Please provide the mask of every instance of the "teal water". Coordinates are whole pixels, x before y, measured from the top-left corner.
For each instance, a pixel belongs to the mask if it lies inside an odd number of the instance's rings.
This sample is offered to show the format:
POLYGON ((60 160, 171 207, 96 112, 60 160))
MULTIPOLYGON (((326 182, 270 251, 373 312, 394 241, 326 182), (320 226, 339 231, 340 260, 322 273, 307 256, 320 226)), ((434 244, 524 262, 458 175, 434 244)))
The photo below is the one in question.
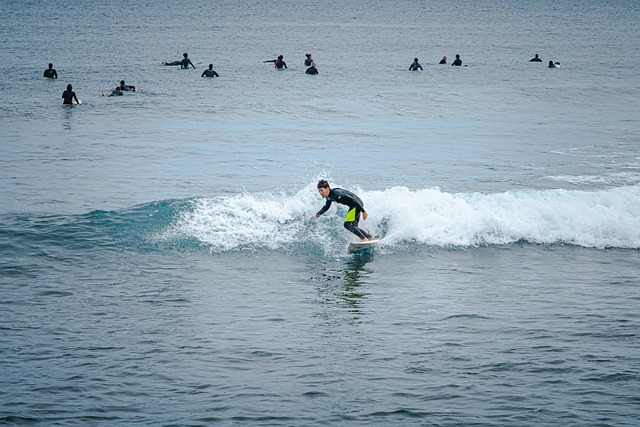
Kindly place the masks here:
POLYGON ((0 86, 7 95, 0 112, 0 425, 430 425, 562 425, 635 426, 638 418, 639 327, 640 167, 637 69, 639 8, 635 1, 491 1, 211 2, 191 0, 182 3, 109 0, 58 5, 9 0, 0 4, 1 53, 0 86), (348 255, 343 209, 334 207, 315 224, 306 220, 324 204, 314 187, 319 177, 360 194, 371 217, 362 224, 383 239, 374 254, 348 255), (101 97, 123 79, 142 90, 119 98, 101 97), (64 109, 60 95, 69 82, 84 104, 64 109), (187 51, 197 70, 160 66, 158 62, 179 59, 187 51), (307 77, 303 63, 305 52, 312 53, 321 74, 307 77), (458 53, 467 67, 437 66, 440 57, 458 53), (283 54, 289 69, 280 72, 261 62, 283 54), (61 77, 53 82, 40 77, 50 61, 61 77), (209 62, 222 77, 212 80, 199 77, 209 62), (426 70, 414 74, 406 70, 416 55, 426 70), (537 52, 544 59, 541 65, 527 62, 537 52), (546 68, 549 58, 562 63, 559 69, 546 68))

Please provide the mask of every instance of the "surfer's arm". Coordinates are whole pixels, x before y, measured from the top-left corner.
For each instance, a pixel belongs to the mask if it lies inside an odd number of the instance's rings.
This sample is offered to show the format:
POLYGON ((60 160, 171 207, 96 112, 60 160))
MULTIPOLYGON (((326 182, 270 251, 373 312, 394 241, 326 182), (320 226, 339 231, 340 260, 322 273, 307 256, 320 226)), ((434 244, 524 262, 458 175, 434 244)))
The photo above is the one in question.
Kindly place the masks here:
POLYGON ((327 201, 323 207, 312 217, 312 221, 314 219, 316 219, 327 211, 331 206, 332 202, 329 200, 327 200, 327 201))

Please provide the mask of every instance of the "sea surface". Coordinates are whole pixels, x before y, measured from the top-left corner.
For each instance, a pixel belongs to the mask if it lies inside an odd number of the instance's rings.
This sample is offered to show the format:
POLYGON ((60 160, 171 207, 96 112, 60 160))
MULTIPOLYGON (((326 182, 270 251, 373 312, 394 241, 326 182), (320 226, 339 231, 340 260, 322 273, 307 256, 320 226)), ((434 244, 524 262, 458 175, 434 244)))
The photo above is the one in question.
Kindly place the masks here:
POLYGON ((396 0, 261 1, 257 0, 119 0, 56 2, 5 0, 0 3, 0 202, 0 426, 638 426, 640 418, 640 1, 633 0, 396 0), (335 205, 315 223, 308 220, 325 203, 315 189, 320 178, 360 195, 370 216, 360 224, 382 239, 374 251, 350 255, 345 248, 352 237, 342 226, 345 208, 335 205), (62 107, 61 93, 71 83, 83 105, 62 107), (118 97, 105 97, 122 79, 141 90, 118 97), (197 70, 161 66, 159 62, 179 60, 187 51, 197 70), (306 52, 313 54, 320 75, 305 75, 306 52), (281 71, 266 62, 282 54, 289 68, 281 71), (56 81, 41 78, 50 61, 59 74, 56 81), (200 78, 210 62, 220 78, 200 78), (407 71, 416 56, 425 71, 407 71), (449 65, 457 53, 464 66, 449 65), (537 52, 544 62, 528 62, 537 52), (449 64, 437 65, 444 54, 449 64))

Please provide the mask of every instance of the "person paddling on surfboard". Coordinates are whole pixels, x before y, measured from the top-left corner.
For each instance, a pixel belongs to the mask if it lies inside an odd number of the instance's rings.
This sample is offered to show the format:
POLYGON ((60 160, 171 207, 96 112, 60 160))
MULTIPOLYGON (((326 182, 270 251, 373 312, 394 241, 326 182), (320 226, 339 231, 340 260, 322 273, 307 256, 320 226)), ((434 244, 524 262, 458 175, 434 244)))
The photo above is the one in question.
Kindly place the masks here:
POLYGON ((314 221, 329 209, 334 201, 341 204, 348 206, 349 210, 345 218, 344 227, 357 236, 363 241, 368 241, 373 240, 373 236, 366 231, 358 227, 358 224, 361 213, 364 220, 366 220, 368 215, 364 208, 362 200, 352 192, 339 188, 331 189, 329 183, 325 180, 320 180, 317 185, 318 191, 322 197, 326 199, 326 203, 314 216, 310 217, 310 221, 314 221))

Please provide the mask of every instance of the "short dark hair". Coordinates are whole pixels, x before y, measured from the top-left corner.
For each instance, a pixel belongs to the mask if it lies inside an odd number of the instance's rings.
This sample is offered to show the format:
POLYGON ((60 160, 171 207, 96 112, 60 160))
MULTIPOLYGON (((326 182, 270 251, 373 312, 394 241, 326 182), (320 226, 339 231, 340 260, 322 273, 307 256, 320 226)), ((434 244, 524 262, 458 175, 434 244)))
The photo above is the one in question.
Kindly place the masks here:
POLYGON ((317 186, 318 189, 323 188, 330 188, 330 187, 329 183, 325 180, 321 179, 323 180, 319 180, 317 186))

